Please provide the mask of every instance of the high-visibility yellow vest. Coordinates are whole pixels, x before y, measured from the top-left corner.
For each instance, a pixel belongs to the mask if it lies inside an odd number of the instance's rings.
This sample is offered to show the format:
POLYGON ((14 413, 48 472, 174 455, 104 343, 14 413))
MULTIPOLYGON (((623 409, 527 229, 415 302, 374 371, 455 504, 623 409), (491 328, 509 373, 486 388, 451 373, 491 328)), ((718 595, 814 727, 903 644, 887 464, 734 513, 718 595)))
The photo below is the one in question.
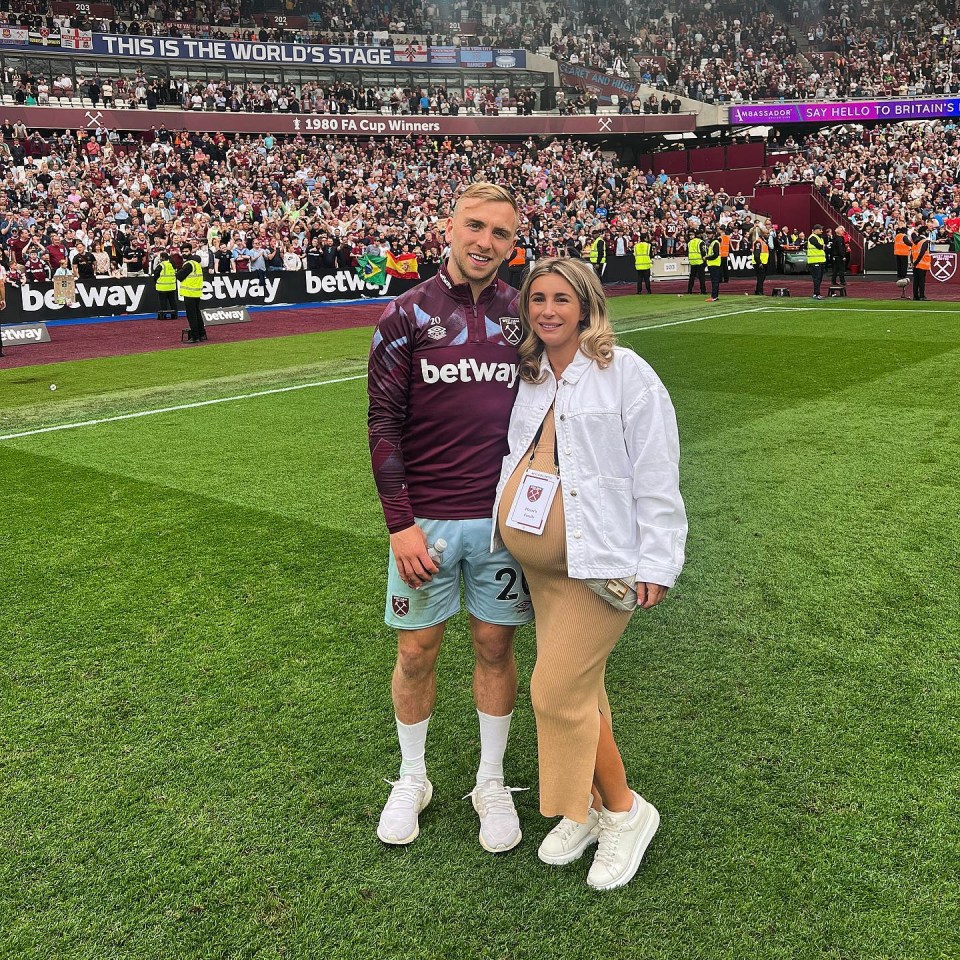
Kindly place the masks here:
POLYGON ((587 250, 589 261, 592 264, 596 264, 598 256, 598 249, 596 241, 593 241, 588 243, 586 250, 587 250))
POLYGON ((688 249, 689 263, 692 266, 702 265, 704 261, 703 254, 703 241, 699 238, 695 237, 690 241, 688 249))
POLYGON ((766 242, 758 238, 754 253, 755 261, 758 257, 760 264, 765 266, 769 260, 769 248, 766 242))
POLYGON ((191 274, 184 280, 180 282, 180 292, 182 297, 187 298, 200 298, 202 294, 203 278, 202 269, 199 263, 194 260, 190 260, 189 263, 191 270, 191 274))
POLYGON ((635 267, 637 271, 652 270, 651 249, 651 244, 648 242, 636 242, 634 249, 635 263, 635 267))
POLYGON ((708 266, 717 267, 721 267, 721 246, 719 240, 715 239, 710 242, 708 248, 706 261, 708 266))
POLYGON ((175 291, 177 285, 176 276, 176 271, 173 265, 169 260, 161 261, 160 269, 161 271, 156 281, 156 291, 161 292, 175 291))
POLYGON ((826 255, 822 238, 813 235, 808 239, 806 249, 808 265, 813 265, 826 263, 826 255))

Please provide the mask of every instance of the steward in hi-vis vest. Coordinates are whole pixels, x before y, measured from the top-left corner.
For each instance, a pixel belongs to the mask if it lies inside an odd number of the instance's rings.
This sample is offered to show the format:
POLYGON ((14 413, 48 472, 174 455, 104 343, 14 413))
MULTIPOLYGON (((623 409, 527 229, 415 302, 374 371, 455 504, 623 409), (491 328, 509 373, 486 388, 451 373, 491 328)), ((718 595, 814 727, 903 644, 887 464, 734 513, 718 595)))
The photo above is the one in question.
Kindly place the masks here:
POLYGON ((710 276, 711 288, 711 294, 707 302, 716 302, 719 298, 719 292, 722 275, 721 241, 715 228, 711 228, 708 234, 706 257, 706 262, 710 276))
POLYGON ((764 284, 767 272, 769 260, 769 247, 765 235, 759 229, 756 234, 752 249, 753 266, 756 277, 755 295, 762 296, 764 292, 764 284))
POLYGON ((692 294, 695 281, 699 280, 699 293, 706 294, 705 277, 706 268, 704 259, 705 247, 704 241, 695 233, 688 242, 688 257, 690 268, 688 283, 687 294, 692 294))
POLYGON ((826 255, 822 225, 816 224, 813 228, 806 245, 807 262, 813 282, 813 299, 823 299, 820 293, 826 259, 826 255))
POLYGON ((196 343, 207 339, 205 328, 200 311, 203 283, 203 274, 198 254, 194 253, 188 244, 182 244, 181 249, 184 264, 176 274, 189 325, 189 342, 196 343))
POLYGON ((606 267, 607 257, 607 246, 602 231, 597 230, 591 249, 591 256, 590 260, 599 279, 602 279, 606 267))
POLYGON ((729 257, 731 246, 731 240, 727 227, 721 227, 719 237, 721 264, 721 281, 725 284, 729 279, 729 257))
POLYGON ((652 269, 652 248, 646 233, 641 233, 637 242, 634 246, 634 252, 635 268, 637 272, 637 295, 642 294, 644 285, 648 294, 652 294, 650 278, 652 269))
POLYGON ((168 253, 165 251, 160 254, 159 262, 153 272, 159 304, 158 309, 158 320, 171 319, 176 319, 178 314, 176 269, 171 261, 168 253))
POLYGON ((523 241, 518 239, 508 263, 509 281, 511 286, 519 288, 522 282, 523 276, 527 263, 527 248, 523 241))
POLYGON ((912 251, 911 245, 908 238, 908 232, 905 224, 901 222, 897 227, 894 242, 894 254, 898 280, 906 279, 908 274, 908 266, 912 251))
POLYGON ((913 264, 913 299, 921 301, 927 300, 925 293, 926 282, 931 266, 930 244, 929 239, 921 235, 920 228, 916 228, 913 232, 911 250, 911 256, 913 264))

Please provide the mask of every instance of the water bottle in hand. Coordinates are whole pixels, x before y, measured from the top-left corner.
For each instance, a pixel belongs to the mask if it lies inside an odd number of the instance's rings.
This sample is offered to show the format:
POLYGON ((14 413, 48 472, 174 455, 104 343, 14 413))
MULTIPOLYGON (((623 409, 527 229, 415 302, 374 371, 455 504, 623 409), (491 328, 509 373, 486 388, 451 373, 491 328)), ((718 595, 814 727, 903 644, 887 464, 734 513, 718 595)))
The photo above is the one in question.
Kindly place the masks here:
POLYGON ((442 555, 447 547, 446 540, 439 538, 432 544, 428 544, 428 554, 433 562, 440 567, 442 560, 442 555))

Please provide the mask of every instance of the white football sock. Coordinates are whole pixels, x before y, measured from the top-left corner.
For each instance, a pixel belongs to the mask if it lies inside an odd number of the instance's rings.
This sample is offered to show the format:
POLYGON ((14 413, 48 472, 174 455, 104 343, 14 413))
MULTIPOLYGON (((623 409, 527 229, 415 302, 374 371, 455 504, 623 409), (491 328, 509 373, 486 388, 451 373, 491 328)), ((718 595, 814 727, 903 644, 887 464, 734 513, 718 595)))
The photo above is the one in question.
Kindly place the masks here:
POLYGON ((422 778, 426 778, 425 755, 425 744, 430 717, 420 722, 408 725, 403 723, 397 718, 396 723, 402 760, 400 770, 400 777, 410 775, 422 778))
POLYGON ((513 712, 505 716, 492 716, 477 710, 480 728, 481 758, 476 780, 478 785, 488 780, 504 780, 503 759, 507 743, 513 712))

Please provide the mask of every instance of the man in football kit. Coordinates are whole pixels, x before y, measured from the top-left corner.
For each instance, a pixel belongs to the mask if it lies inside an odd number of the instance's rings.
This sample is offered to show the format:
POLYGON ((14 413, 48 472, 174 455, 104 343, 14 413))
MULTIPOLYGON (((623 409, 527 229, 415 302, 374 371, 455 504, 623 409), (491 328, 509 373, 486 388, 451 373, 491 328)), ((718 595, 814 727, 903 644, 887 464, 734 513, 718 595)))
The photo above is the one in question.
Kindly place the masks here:
POLYGON ((512 849, 522 837, 510 789, 504 785, 503 760, 518 683, 512 643, 515 626, 533 619, 529 595, 518 564, 506 551, 489 552, 492 511, 501 462, 507 451, 507 427, 517 388, 517 347, 521 337, 517 290, 495 278, 500 265, 513 254, 518 225, 517 203, 506 189, 489 183, 472 183, 460 196, 445 229, 450 256, 437 275, 398 297, 383 313, 374 336, 369 363, 369 433, 373 471, 391 539, 385 621, 397 631, 398 655, 391 682, 402 767, 378 822, 377 836, 387 844, 407 844, 419 836, 419 814, 431 800, 432 787, 425 770, 425 742, 436 695, 435 666, 447 620, 460 609, 460 584, 463 579, 475 658, 474 695, 480 723, 480 764, 471 798, 480 819, 480 844, 491 853, 512 849))

